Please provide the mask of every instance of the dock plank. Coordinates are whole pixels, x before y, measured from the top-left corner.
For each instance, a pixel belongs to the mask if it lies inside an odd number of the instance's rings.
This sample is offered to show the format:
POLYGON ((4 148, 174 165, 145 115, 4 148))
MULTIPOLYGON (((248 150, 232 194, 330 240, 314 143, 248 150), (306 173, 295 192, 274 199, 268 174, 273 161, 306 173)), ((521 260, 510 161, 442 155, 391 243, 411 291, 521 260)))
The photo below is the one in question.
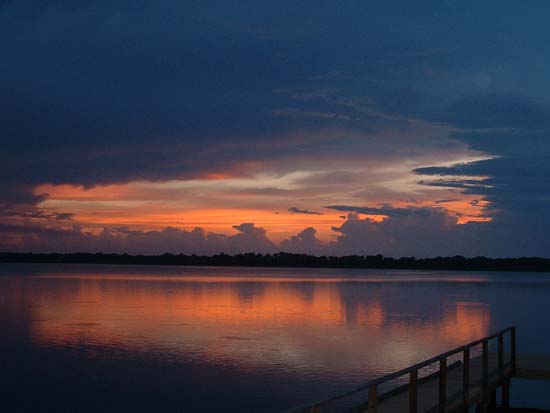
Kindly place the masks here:
POLYGON ((550 380, 550 355, 538 355, 518 354, 516 374, 515 372, 514 376, 516 378, 542 380, 550 380))

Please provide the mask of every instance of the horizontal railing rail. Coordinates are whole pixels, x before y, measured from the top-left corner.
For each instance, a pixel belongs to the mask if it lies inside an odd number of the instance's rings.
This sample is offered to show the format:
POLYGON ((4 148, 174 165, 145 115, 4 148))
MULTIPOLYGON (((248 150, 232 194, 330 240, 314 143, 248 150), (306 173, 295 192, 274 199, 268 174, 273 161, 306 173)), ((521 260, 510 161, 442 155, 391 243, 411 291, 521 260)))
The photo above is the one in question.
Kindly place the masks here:
POLYGON ((447 359, 462 352, 463 356, 463 394, 465 403, 467 403, 467 396, 470 385, 470 350, 474 347, 482 345, 482 381, 485 387, 488 381, 489 373, 488 369, 489 341, 498 338, 498 375, 504 375, 504 335, 510 332, 510 364, 513 372, 516 368, 516 328, 512 326, 495 333, 433 357, 429 359, 392 373, 370 381, 348 392, 311 404, 289 410, 288 413, 313 413, 322 412, 322 407, 361 392, 368 390, 368 413, 376 413, 379 399, 378 386, 408 374, 409 378, 409 413, 418 413, 418 398, 419 370, 439 362, 439 401, 440 411, 444 412, 447 399, 447 359))

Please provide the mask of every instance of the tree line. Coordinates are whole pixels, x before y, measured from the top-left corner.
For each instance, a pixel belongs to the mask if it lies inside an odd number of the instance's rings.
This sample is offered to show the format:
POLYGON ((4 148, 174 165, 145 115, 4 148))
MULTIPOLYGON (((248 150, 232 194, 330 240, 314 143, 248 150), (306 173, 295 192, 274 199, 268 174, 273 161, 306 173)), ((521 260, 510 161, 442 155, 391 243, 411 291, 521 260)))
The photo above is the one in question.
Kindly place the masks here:
POLYGON ((287 253, 283 252, 272 254, 247 253, 232 255, 222 253, 210 256, 177 254, 147 255, 114 254, 98 253, 7 253, 0 253, 0 262, 53 263, 91 263, 141 265, 217 266, 278 267, 315 268, 413 269, 432 270, 472 270, 495 271, 527 271, 550 272, 550 259, 537 257, 503 258, 491 258, 482 256, 471 258, 459 256, 424 258, 406 257, 396 258, 380 255, 316 256, 312 255, 287 253))

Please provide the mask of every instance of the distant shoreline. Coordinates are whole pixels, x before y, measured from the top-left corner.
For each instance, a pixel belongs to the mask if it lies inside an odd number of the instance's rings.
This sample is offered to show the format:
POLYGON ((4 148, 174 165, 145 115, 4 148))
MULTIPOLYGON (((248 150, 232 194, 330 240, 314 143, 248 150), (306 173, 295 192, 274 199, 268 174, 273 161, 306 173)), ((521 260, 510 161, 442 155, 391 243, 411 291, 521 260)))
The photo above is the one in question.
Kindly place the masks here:
POLYGON ((273 254, 260 254, 250 253, 233 255, 221 254, 210 256, 186 255, 182 254, 140 255, 93 253, 7 253, 0 253, 0 263, 70 263, 148 265, 202 266, 289 268, 337 268, 382 269, 438 270, 486 271, 546 272, 550 272, 550 259, 535 257, 507 258, 493 258, 481 257, 469 258, 460 256, 446 257, 422 258, 407 257, 395 258, 378 255, 362 256, 358 255, 346 256, 317 256, 302 254, 279 253, 273 254))

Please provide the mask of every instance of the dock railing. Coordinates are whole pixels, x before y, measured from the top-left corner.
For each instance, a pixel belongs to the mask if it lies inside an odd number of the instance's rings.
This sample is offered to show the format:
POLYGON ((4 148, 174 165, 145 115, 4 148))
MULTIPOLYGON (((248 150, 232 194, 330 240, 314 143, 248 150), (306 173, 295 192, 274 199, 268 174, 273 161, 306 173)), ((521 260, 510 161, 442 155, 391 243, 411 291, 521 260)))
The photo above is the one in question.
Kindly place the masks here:
MULTIPOLYGON (((505 381, 505 354, 504 347, 505 335, 509 335, 510 345, 509 365, 512 373, 516 371, 516 328, 512 326, 485 337, 472 342, 406 368, 370 381, 359 387, 346 393, 303 407, 290 410, 295 413, 315 413, 322 412, 324 407, 337 401, 366 390, 368 390, 367 413, 376 413, 378 409, 379 395, 379 387, 383 384, 406 375, 409 375, 409 413, 418 413, 418 402, 419 370, 438 363, 439 367, 437 372, 439 383, 439 403, 438 410, 444 412, 449 399, 447 392, 447 373, 449 357, 462 353, 462 397, 466 406, 468 402, 468 393, 472 384, 470 380, 470 355, 473 348, 481 346, 482 375, 481 380, 484 390, 489 386, 489 375, 494 372, 489 372, 489 342, 496 339, 498 348, 497 352, 498 366, 496 373, 505 381)), ((484 397, 489 397, 486 393, 484 397)))

